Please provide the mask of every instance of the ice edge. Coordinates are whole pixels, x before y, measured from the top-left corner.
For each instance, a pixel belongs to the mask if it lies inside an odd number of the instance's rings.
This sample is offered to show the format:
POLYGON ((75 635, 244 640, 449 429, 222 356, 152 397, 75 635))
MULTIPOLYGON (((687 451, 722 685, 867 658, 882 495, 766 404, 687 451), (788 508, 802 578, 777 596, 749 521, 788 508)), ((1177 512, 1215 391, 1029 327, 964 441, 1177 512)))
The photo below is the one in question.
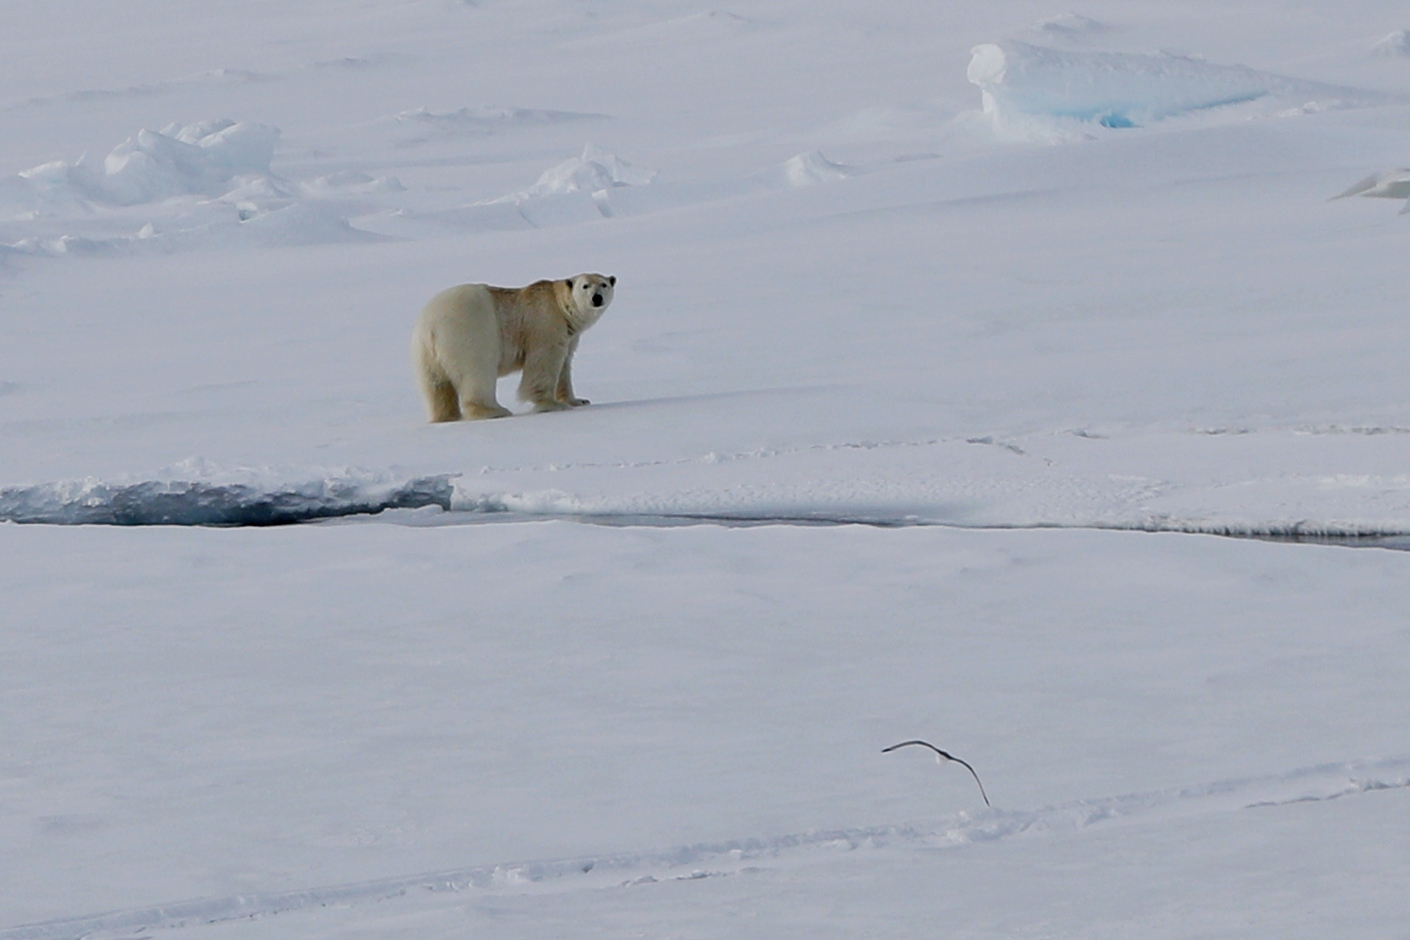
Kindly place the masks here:
POLYGON ((0 521, 34 524, 139 526, 160 525, 193 526, 273 526, 341 516, 378 513, 390 509, 411 509, 432 506, 450 509, 454 475, 442 474, 392 482, 370 482, 355 478, 332 478, 285 485, 263 486, 255 484, 190 481, 147 481, 130 484, 109 484, 91 480, 0 488, 0 521))

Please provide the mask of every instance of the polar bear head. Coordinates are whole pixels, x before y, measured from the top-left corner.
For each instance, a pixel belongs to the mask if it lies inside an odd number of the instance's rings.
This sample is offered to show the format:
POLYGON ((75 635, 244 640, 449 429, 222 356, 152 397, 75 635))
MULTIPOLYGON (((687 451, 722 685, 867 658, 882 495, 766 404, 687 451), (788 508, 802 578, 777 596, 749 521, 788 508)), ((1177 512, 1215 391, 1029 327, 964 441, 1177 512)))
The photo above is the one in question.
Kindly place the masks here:
POLYGON ((615 276, 607 276, 588 273, 578 275, 568 280, 572 305, 579 318, 584 322, 584 327, 595 322, 612 302, 616 280, 615 276))
POLYGON ((616 281, 615 276, 603 276, 599 274, 581 274, 570 280, 575 301, 584 312, 595 309, 604 310, 611 302, 616 281))

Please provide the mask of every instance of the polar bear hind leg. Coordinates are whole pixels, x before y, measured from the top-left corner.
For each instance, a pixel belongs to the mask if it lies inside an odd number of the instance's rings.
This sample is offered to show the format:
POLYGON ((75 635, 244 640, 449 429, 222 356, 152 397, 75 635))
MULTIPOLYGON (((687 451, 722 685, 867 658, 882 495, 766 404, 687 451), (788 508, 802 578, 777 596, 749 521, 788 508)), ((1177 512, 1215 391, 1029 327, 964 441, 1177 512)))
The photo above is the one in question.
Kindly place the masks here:
POLYGON ((496 386, 500 355, 500 333, 492 299, 483 285, 467 285, 441 293, 429 303, 417 330, 416 348, 419 377, 432 422, 505 417, 512 413, 497 403, 496 386))
POLYGON ((427 376, 424 372, 421 376, 422 389, 430 414, 430 421, 435 422, 457 421, 462 417, 460 405, 455 387, 447 378, 427 376))
POLYGON ((451 340, 452 344, 464 344, 450 358, 451 369, 446 370, 457 400, 460 417, 471 420, 511 416, 511 412, 498 403, 496 395, 497 371, 499 356, 497 329, 495 335, 474 340, 458 335, 451 340))

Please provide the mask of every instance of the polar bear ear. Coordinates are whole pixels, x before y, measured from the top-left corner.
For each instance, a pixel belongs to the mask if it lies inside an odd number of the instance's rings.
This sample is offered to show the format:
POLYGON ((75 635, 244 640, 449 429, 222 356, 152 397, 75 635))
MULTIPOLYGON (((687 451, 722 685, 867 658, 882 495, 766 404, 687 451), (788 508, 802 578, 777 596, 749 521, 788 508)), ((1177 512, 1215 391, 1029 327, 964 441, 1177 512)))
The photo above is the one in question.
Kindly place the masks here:
POLYGON ((609 286, 615 287, 616 280, 616 276, 609 276, 608 280, 609 286))

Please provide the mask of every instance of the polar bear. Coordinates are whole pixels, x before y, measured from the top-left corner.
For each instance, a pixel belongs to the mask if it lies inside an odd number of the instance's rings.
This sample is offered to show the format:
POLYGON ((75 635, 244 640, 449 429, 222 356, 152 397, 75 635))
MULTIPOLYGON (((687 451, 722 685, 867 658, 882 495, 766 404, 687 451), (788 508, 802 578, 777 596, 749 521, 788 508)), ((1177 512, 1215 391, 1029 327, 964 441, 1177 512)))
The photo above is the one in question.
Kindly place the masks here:
POLYGON ((522 369, 518 398, 534 405, 534 411, 555 411, 588 404, 588 400, 576 397, 571 385, 571 362, 582 332, 597 322, 613 299, 616 277, 597 274, 582 274, 564 280, 542 280, 521 288, 504 288, 481 284, 462 284, 439 293, 427 303, 413 332, 411 356, 432 422, 503 417, 512 414, 496 400, 496 378, 522 369))

